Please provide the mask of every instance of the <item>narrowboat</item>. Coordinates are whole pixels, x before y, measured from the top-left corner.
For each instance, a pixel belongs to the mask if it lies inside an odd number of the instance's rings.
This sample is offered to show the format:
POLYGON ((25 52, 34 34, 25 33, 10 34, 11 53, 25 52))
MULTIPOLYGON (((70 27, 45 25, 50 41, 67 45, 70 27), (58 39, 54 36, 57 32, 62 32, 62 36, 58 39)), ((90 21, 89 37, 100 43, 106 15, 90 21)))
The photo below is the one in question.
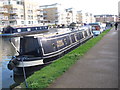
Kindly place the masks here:
MULTIPOLYGON (((22 70, 23 66, 25 68, 33 68, 38 66, 41 65, 51 62, 54 60, 55 60, 64 55, 70 51, 77 47, 86 41, 93 37, 92 29, 91 26, 84 26, 86 27, 75 28, 69 29, 71 28, 62 28, 55 30, 58 32, 50 32, 43 34, 27 35, 20 37, 19 36, 19 41, 16 43, 18 44, 17 51, 19 54, 11 59, 9 63, 8 64, 8 69, 13 70, 14 72, 22 70)), ((15 45, 14 46, 15 48, 15 45)))
POLYGON ((98 36, 100 34, 104 31, 105 31, 106 27, 105 26, 107 25, 97 22, 95 23, 89 23, 90 26, 92 26, 92 29, 94 36, 98 36))
POLYGON ((28 27, 16 27, 14 28, 10 26, 5 27, 7 28, 0 28, 0 29, 1 32, 0 37, 16 37, 28 35, 35 34, 43 33, 44 32, 48 32, 49 30, 48 26, 42 26, 28 27))

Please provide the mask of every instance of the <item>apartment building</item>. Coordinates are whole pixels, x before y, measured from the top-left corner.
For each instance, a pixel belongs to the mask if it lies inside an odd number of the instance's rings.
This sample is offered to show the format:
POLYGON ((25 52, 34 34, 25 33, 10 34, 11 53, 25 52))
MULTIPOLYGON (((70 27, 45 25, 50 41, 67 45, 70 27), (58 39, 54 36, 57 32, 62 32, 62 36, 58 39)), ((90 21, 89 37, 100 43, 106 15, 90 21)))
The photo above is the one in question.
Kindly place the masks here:
POLYGON ((84 13, 83 14, 83 21, 82 19, 83 23, 91 23, 95 22, 95 20, 93 14, 86 12, 84 13))
POLYGON ((56 4, 46 5, 41 6, 38 8, 43 10, 43 23, 46 24, 44 23, 49 24, 60 24, 58 25, 63 24, 67 24, 66 19, 66 15, 67 15, 66 11, 62 6, 61 4, 55 3, 56 4))
POLYGON ((71 9, 72 8, 68 8, 67 10, 66 8, 66 21, 68 25, 73 22, 73 18, 71 17, 73 17, 73 13, 71 9))
POLYGON ((83 23, 82 20, 82 13, 81 12, 83 11, 77 11, 77 23, 82 24, 83 23))
POLYGON ((23 4, 24 4, 23 0, 3 0, 2 3, 3 3, 3 7, 6 8, 8 13, 7 13, 6 17, 8 17, 8 25, 22 25, 24 21, 24 11, 23 4))
POLYGON ((42 23, 43 19, 43 9, 39 9, 38 7, 39 7, 37 3, 33 2, 30 0, 24 0, 24 4, 25 14, 24 12, 25 18, 25 23, 24 24, 28 26, 31 25, 29 26, 35 25, 33 26, 38 25, 42 25, 43 21, 42 23))
POLYGON ((76 18, 77 22, 77 23, 81 24, 86 23, 86 24, 95 22, 95 19, 93 14, 91 13, 81 11, 77 11, 77 20, 76 18))
POLYGON ((94 16, 96 20, 96 22, 114 22, 118 21, 118 16, 117 15, 113 15, 106 14, 102 15, 96 15, 94 16))
POLYGON ((37 17, 36 15, 37 23, 39 25, 44 25, 43 20, 43 12, 44 14, 43 9, 36 8, 38 9, 36 9, 36 13, 37 17))
POLYGON ((8 12, 7 8, 3 7, 3 3, 4 2, 0 1, 0 26, 4 26, 8 24, 8 12))
POLYGON ((66 11, 67 14, 66 19, 68 25, 73 22, 77 23, 78 18, 77 17, 77 11, 73 8, 67 8, 66 11))
POLYGON ((30 0, 1 0, 0 3, 1 3, 0 6, 0 11, 2 14, 2 15, 0 14, 1 19, 2 17, 2 21, 1 23, 5 25, 9 25, 20 26, 25 26, 23 25, 28 26, 40 24, 39 22, 41 22, 37 19, 39 19, 38 16, 39 15, 41 14, 39 12, 38 14, 37 7, 38 7, 36 3, 35 3, 30 0), (6 20, 6 22, 4 21, 3 23, 3 18, 7 19, 6 20), (3 12, 3 8, 4 10, 4 15, 3 12))

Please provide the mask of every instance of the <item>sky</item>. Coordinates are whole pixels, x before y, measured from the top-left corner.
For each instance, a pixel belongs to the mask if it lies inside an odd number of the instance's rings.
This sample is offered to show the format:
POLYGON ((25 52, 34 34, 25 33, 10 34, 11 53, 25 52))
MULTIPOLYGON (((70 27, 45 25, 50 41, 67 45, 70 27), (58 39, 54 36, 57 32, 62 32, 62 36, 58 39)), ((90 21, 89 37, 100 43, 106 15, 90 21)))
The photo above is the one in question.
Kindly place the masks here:
POLYGON ((47 5, 55 3, 60 3, 66 8, 72 7, 78 10, 82 10, 82 11, 91 13, 95 15, 104 14, 109 14, 118 15, 118 3, 120 0, 33 0, 36 2, 41 5, 47 5))

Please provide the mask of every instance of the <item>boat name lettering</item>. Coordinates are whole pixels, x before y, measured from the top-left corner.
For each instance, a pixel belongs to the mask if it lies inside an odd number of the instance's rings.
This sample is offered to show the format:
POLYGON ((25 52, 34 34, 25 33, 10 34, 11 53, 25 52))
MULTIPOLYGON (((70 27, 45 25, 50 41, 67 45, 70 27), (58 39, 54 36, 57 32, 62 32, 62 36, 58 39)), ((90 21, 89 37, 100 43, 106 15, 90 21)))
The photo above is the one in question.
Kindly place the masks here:
POLYGON ((57 47, 60 47, 64 45, 64 44, 62 40, 58 40, 57 43, 57 47))

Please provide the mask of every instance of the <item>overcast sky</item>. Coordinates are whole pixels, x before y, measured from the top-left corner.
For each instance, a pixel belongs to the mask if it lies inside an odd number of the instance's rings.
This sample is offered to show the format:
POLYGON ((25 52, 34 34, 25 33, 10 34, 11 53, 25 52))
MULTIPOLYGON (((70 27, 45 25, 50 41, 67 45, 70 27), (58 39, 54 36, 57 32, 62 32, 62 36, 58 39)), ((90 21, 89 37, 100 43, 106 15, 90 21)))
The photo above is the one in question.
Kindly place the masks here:
POLYGON ((113 14, 118 15, 118 3, 120 0, 32 0, 35 1, 41 5, 44 5, 56 3, 61 3, 61 4, 65 6, 63 7, 72 7, 77 9, 78 10, 82 10, 86 12, 89 12, 95 15, 98 14, 113 14))

